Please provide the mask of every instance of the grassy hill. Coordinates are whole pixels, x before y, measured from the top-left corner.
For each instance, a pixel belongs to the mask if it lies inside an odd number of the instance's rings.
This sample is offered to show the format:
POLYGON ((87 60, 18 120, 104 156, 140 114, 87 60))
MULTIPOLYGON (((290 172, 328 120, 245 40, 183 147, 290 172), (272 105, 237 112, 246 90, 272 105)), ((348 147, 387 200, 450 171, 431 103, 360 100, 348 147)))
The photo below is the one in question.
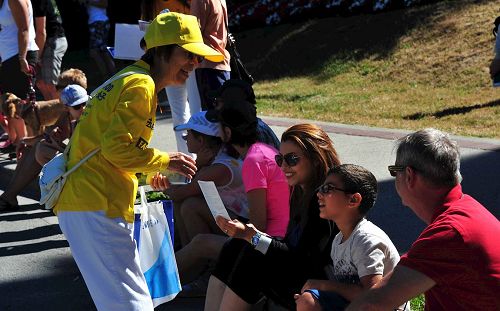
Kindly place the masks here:
POLYGON ((258 81, 255 86, 260 114, 292 117, 391 128, 416 129, 432 126, 456 134, 483 137, 500 138, 500 88, 492 88, 487 68, 493 55, 494 39, 492 33, 494 18, 500 14, 500 6, 497 1, 487 0, 468 1, 456 0, 371 15, 327 18, 251 30, 237 34, 239 49, 243 59, 258 81))

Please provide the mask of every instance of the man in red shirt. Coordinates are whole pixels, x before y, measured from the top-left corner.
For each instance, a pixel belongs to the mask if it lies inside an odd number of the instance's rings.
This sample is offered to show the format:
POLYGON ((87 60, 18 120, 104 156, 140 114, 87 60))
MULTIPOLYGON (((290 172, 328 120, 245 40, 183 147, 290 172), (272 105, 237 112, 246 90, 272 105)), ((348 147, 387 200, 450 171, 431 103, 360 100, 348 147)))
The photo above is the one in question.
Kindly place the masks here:
POLYGON ((389 173, 396 178, 395 187, 404 204, 412 209, 414 213, 428 225, 401 260, 393 272, 385 277, 367 293, 352 303, 347 310, 390 310, 421 293, 425 293, 425 310, 500 310, 500 251, 498 251, 498 238, 500 234, 500 224, 497 218, 478 202, 468 195, 462 193, 460 171, 460 159, 458 145, 451 140, 447 134, 435 129, 425 129, 408 135, 400 139, 397 150, 396 165, 389 166, 389 173))

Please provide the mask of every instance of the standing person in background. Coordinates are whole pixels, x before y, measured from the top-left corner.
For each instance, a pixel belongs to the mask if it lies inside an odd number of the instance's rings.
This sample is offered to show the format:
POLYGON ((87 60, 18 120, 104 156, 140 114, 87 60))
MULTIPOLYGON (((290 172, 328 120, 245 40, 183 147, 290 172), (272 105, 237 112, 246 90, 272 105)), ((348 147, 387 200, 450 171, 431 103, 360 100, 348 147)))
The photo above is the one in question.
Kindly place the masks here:
POLYGON ((500 15, 495 21, 495 27, 493 31, 494 34, 496 39, 495 44, 495 56, 491 63, 489 68, 490 70, 490 75, 493 80, 496 75, 500 75, 500 35, 499 37, 498 32, 500 29, 500 15))
MULTIPOLYGON (((171 112, 173 128, 181 124, 186 124, 191 116, 201 111, 201 107, 194 71, 190 73, 187 82, 180 85, 170 85, 159 92, 166 92, 171 112)), ((162 11, 167 9, 171 12, 177 12, 185 14, 190 14, 190 1, 184 0, 142 0, 141 5, 142 14, 141 18, 146 21, 152 20, 162 11)), ((189 154, 196 158, 196 155, 189 152, 186 142, 183 137, 187 133, 184 131, 174 131, 176 140, 177 150, 184 153, 189 154)))
MULTIPOLYGON (((0 68, 0 90, 2 93, 9 92, 14 94, 21 98, 26 98, 29 88, 29 76, 32 72, 32 68, 37 64, 37 54, 38 48, 35 42, 35 33, 33 21, 33 12, 30 0, 0 0, 0 58, 2 62, 0 68)), ((22 138, 26 136, 26 128, 22 119, 6 118, 7 124, 9 139, 0 146, 5 148, 12 144, 17 144, 22 138)))
POLYGON ((215 99, 209 94, 213 91, 219 89, 230 76, 230 57, 229 52, 225 49, 227 42, 227 31, 226 26, 228 22, 227 6, 225 0, 193 0, 191 6, 191 14, 197 17, 199 20, 203 37, 205 43, 224 55, 224 60, 218 63, 204 60, 195 71, 197 84, 201 101, 201 106, 202 110, 207 110, 215 108, 215 99))
POLYGON ((115 64, 110 54, 107 49, 107 42, 109 34, 110 26, 109 20, 106 13, 107 4, 107 0, 84 0, 84 2, 87 6, 89 34, 89 52, 91 57, 97 65, 101 75, 101 80, 105 80, 115 73, 115 64))
POLYGON ((148 27, 140 44, 145 53, 140 60, 122 70, 95 91, 94 96, 89 102, 71 139, 67 165, 69 170, 92 150, 100 149, 68 177, 54 210, 58 217, 60 227, 70 245, 71 251, 98 310, 153 310, 153 305, 143 272, 140 267, 137 249, 133 237, 134 203, 138 185, 136 173, 146 173, 167 170, 176 171, 191 179, 196 170, 195 161, 190 157, 178 152, 167 153, 148 147, 156 121, 157 91, 168 85, 184 83, 189 74, 203 57, 215 60, 221 59, 222 55, 204 44, 197 21, 195 17, 178 13, 165 13, 157 16, 148 27))
POLYGON ((62 60, 68 46, 64 31, 62 24, 61 16, 54 0, 31 0, 33 5, 33 9, 35 20, 35 26, 36 36, 35 40, 39 48, 39 68, 38 68, 36 85, 41 92, 45 100, 56 99, 58 96, 56 89, 57 80, 60 73, 62 60))

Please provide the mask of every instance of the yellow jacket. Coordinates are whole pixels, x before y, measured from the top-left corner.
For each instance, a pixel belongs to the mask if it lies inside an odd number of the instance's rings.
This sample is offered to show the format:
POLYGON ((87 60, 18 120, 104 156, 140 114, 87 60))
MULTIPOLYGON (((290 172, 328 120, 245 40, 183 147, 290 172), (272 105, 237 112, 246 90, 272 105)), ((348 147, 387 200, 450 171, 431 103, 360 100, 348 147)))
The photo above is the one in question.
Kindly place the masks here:
POLYGON ((131 70, 145 74, 132 74, 104 84, 88 103, 71 139, 71 146, 68 159, 68 170, 72 167, 91 151, 99 147, 102 149, 71 174, 68 178, 53 212, 64 211, 104 211, 109 218, 123 217, 127 222, 133 222, 134 215, 133 208, 138 184, 135 172, 145 173, 165 170, 169 163, 169 157, 167 153, 147 147, 152 135, 155 122, 156 102, 155 84, 149 74, 149 66, 141 60, 117 73, 118 75, 131 70))

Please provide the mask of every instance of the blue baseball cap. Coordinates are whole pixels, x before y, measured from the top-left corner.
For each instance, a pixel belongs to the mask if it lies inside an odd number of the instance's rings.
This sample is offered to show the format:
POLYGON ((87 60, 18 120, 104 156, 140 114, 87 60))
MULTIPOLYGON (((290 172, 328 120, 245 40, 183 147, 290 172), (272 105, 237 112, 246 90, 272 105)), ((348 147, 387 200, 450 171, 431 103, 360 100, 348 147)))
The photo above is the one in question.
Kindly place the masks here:
POLYGON ((76 106, 82 104, 86 102, 91 98, 87 93, 87 92, 84 88, 79 85, 73 84, 67 86, 61 91, 60 95, 60 99, 62 103, 66 106, 71 107, 76 106))

